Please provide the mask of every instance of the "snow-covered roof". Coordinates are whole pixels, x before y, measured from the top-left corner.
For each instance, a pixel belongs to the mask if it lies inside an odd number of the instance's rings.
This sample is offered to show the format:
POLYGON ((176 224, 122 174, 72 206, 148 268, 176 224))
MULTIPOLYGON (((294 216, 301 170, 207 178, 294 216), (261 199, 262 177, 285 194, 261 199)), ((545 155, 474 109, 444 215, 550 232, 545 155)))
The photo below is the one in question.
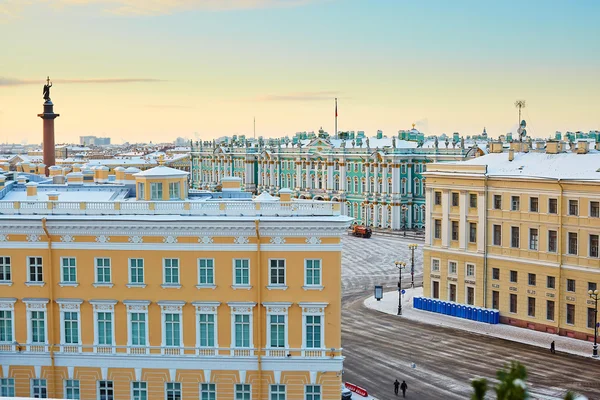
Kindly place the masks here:
POLYGON ((164 166, 159 166, 134 174, 135 177, 177 177, 186 176, 190 174, 184 171, 164 166))
POLYGON ((267 192, 262 192, 262 193, 254 198, 253 201, 259 201, 257 202, 266 201, 278 201, 280 200, 279 197, 275 197, 271 195, 267 192))

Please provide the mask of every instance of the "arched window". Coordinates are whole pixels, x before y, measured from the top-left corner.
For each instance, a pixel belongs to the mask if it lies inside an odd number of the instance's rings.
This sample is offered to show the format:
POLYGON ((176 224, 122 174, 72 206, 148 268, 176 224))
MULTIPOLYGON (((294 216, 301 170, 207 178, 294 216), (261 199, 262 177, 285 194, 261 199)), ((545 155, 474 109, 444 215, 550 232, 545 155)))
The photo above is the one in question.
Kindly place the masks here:
POLYGON ((335 191, 339 191, 340 190, 340 186, 339 177, 337 174, 334 179, 334 189, 335 191))
POLYGON ((417 196, 420 196, 421 194, 421 188, 420 181, 419 179, 415 179, 415 193, 413 193, 417 196))

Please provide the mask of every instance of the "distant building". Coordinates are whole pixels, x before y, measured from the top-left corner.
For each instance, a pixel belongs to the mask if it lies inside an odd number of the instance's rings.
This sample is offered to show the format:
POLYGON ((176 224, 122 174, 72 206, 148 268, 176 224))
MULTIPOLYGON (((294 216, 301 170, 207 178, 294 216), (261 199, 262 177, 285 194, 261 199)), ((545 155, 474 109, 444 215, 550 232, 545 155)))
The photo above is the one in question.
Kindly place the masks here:
POLYGON ((108 137, 85 136, 80 136, 80 145, 85 146, 91 146, 89 145, 99 146, 110 145, 112 140, 108 137))

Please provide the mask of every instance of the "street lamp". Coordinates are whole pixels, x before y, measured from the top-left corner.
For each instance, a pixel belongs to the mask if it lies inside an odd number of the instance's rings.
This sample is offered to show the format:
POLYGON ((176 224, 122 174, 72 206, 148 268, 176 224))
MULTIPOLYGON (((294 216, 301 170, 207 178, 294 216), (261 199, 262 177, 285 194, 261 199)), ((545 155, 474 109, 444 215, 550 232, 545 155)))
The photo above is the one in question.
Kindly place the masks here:
POLYGON ((401 209, 402 211, 402 217, 403 235, 406 236, 406 218, 407 220, 405 213, 408 208, 406 205, 402 205, 401 209))
POLYGON ((401 286, 402 270, 405 268, 406 264, 405 262, 394 261, 395 265, 398 268, 399 272, 398 290, 399 294, 399 300, 398 311, 397 315, 402 315, 402 307, 401 298, 402 292, 401 294, 402 289, 401 286))
POLYGON ((589 289, 588 293, 589 297, 595 302, 594 317, 594 337, 593 354, 592 356, 596 358, 598 357, 598 346, 597 342, 598 330, 598 306, 599 292, 597 289, 593 291, 589 289))
POLYGON ((414 255, 415 249, 419 246, 416 244, 409 244, 408 246, 411 251, 411 287, 414 288, 414 255))

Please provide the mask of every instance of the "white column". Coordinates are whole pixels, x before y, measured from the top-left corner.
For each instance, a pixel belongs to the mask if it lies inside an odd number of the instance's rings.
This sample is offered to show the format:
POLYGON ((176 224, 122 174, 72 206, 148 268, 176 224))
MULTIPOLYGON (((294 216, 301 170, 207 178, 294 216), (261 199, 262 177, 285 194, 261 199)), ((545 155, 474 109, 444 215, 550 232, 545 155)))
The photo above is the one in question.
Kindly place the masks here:
POLYGON ((347 179, 346 174, 346 165, 345 160, 341 160, 340 165, 340 175, 339 173, 340 179, 340 190, 344 192, 346 192, 347 188, 347 184, 346 179, 347 179))
POLYGON ((382 181, 382 194, 387 194, 388 185, 387 170, 387 165, 383 164, 381 169, 382 181))
POLYGON ((302 162, 300 161, 296 161, 296 185, 295 185, 297 190, 301 190, 302 186, 301 176, 302 174, 302 162))
POLYGON ((412 170, 413 166, 412 161, 408 161, 407 166, 407 195, 408 197, 412 197, 412 188, 413 184, 412 179, 412 170))
POLYGON ((368 193, 370 190, 370 165, 367 165, 367 163, 365 163, 365 173, 366 191, 364 192, 368 193))
POLYGON ((399 194, 400 192, 399 187, 400 181, 399 176, 400 178, 399 168, 399 164, 397 163, 393 163, 392 166, 392 194, 399 194))
POLYGON ((326 189, 330 191, 333 190, 334 186, 334 163, 331 161, 327 163, 327 172, 326 189))
POLYGON ((466 237, 468 231, 466 226, 467 220, 466 216, 467 204, 467 191, 461 191, 459 195, 459 213, 460 217, 459 222, 459 249, 466 249, 467 238, 466 237))
POLYGON ((425 195, 426 199, 426 205, 425 228, 425 245, 431 245, 431 226, 433 222, 431 218, 432 196, 433 192, 431 188, 427 188, 425 195))
POLYGON ((378 181, 379 177, 379 165, 380 164, 376 163, 374 165, 374 193, 378 193, 379 191, 379 185, 378 181))
POLYGON ((272 160, 270 161, 269 162, 270 180, 270 181, 269 185, 274 188, 275 186, 275 165, 273 160, 272 160))
POLYGON ((442 192, 442 220, 441 224, 442 242, 442 247, 446 248, 449 247, 450 240, 449 205, 449 200, 450 194, 448 190, 444 189, 442 192))
POLYGON ((282 178, 281 163, 281 159, 279 159, 275 162, 277 162, 277 168, 276 166, 277 172, 277 179, 276 181, 277 185, 277 190, 279 190, 282 186, 282 178))

